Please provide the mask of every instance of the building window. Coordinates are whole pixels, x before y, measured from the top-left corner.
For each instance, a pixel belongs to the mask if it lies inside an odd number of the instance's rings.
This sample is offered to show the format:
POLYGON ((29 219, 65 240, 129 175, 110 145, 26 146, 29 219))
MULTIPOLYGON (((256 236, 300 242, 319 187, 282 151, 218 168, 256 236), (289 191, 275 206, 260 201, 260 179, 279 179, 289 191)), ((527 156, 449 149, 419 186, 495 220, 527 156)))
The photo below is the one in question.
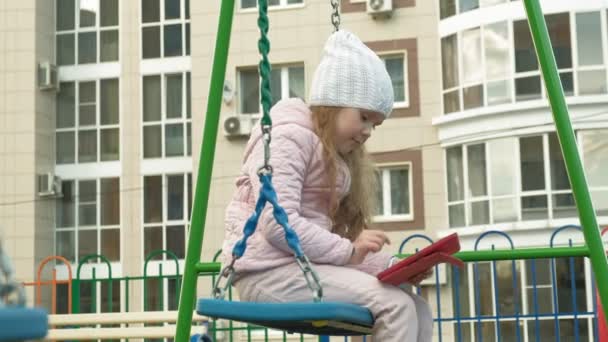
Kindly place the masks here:
MULTIPOLYGON (((120 309, 128 306, 126 300, 129 296, 123 296, 121 291, 121 280, 108 280, 92 279, 81 275, 79 286, 80 286, 80 297, 79 295, 80 304, 79 313, 113 313, 124 312, 120 309)), ((71 309, 67 307, 71 301, 71 294, 69 290, 68 284, 60 283, 56 285, 56 314, 68 314, 71 309)), ((124 284, 122 287, 125 288, 124 284)))
MULTIPOLYGON (((304 66, 300 63, 299 65, 279 66, 273 66, 271 74, 271 83, 272 105, 276 104, 279 100, 289 98, 296 97, 305 99, 305 91, 304 66)), ((239 105, 240 113, 245 114, 258 114, 262 112, 260 101, 260 78, 257 68, 244 68, 237 71, 239 87, 239 105)))
MULTIPOLYGON (((62 197, 56 201, 56 254, 62 256, 71 261, 81 261, 86 255, 99 254, 104 256, 110 261, 120 261, 121 256, 120 251, 120 183, 119 178, 108 178, 81 180, 62 180, 62 197)), ((98 262, 97 258, 89 262, 98 262)))
MULTIPOLYGON (((448 196, 448 207, 450 227, 460 227, 496 223, 567 218, 577 217, 577 212, 558 139, 554 132, 543 135, 494 139, 487 142, 453 147, 446 149, 448 196)), ((607 202, 604 195, 608 192, 599 186, 594 188, 599 206, 598 213, 606 213, 607 202)), ((591 157, 590 165, 596 165, 597 156, 591 157)), ((608 151, 602 151, 602 158, 607 159, 608 151)), ((594 133, 587 133, 592 142, 594 133)))
POLYGON ((119 0, 56 0, 56 59, 59 66, 98 63, 118 61, 119 57, 119 0))
POLYGON ((405 53, 396 55, 382 56, 381 57, 391 78, 394 94, 394 107, 407 107, 409 103, 407 75, 407 63, 406 65, 407 58, 405 53))
POLYGON ((479 8, 483 8, 493 6, 515 0, 439 0, 440 6, 440 19, 444 19, 453 16, 457 14, 463 13, 474 10, 479 8))
MULTIPOLYGON (((143 180, 144 184, 143 200, 144 206, 144 254, 146 258, 154 251, 165 250, 174 253, 177 258, 183 259, 185 255, 186 229, 190 217, 192 205, 192 177, 190 173, 185 174, 158 175, 144 176, 143 180)), ((166 254, 155 255, 152 260, 171 260, 166 254)))
POLYGON ((578 142, 582 144, 584 166, 587 179, 593 202, 594 208, 598 216, 608 216, 608 177, 606 177, 606 171, 608 167, 608 129, 601 129, 599 130, 586 130, 581 132, 578 142))
MULTIPOLYGON (((515 97, 516 101, 523 101, 541 98, 541 79, 539 67, 534 47, 527 20, 514 21, 515 76, 515 97)), ((566 95, 573 95, 572 82, 572 60, 569 13, 560 13, 545 16, 546 23, 553 48, 563 87, 566 95)))
POLYGON ((393 220, 401 221, 413 219, 412 200, 412 193, 410 165, 386 166, 380 166, 376 173, 377 185, 377 191, 376 195, 377 205, 374 221, 393 220))
POLYGON ((578 83, 578 91, 580 95, 606 94, 606 82, 605 65, 603 52, 602 25, 601 12, 587 12, 585 13, 576 13, 576 31, 577 45, 578 67, 577 77, 578 83))
POLYGON ((119 160, 120 141, 119 132, 119 79, 103 79, 99 80, 72 82, 62 82, 60 86, 61 90, 57 95, 56 108, 57 117, 56 122, 56 164, 90 163, 94 162, 119 160))
MULTIPOLYGON (((518 20, 513 22, 505 21, 492 23, 446 36, 441 39, 443 95, 444 114, 462 111, 488 106, 542 99, 545 96, 541 80, 541 74, 527 20, 518 20)), ((603 48, 606 33, 602 28, 604 19, 599 11, 574 14, 562 13, 546 15, 545 18, 565 96, 606 94, 606 63, 603 48), (576 49, 572 45, 573 33, 577 38, 576 49), (570 28, 571 22, 575 25, 576 33, 570 28)))
POLYGON ((485 62, 485 76, 487 81, 486 86, 487 105, 495 105, 512 102, 512 96, 511 83, 509 80, 511 73, 510 53, 509 44, 509 24, 505 21, 484 26, 483 33, 483 40, 484 48, 483 50, 485 62))
MULTIPOLYGON (((274 7, 283 7, 292 5, 301 4, 303 3, 303 0, 269 0, 268 2, 268 6, 269 8, 274 7)), ((252 9, 257 8, 257 1, 259 0, 242 0, 240 1, 241 7, 241 9, 252 9)))
POLYGON ((487 187, 486 168, 486 156, 485 145, 480 144, 468 145, 466 149, 468 174, 468 179, 467 197, 470 199, 468 215, 468 222, 473 225, 482 224, 487 224, 489 221, 489 204, 487 187))
POLYGON ((190 56, 190 9, 189 0, 141 0, 142 22, 142 58, 145 59, 186 56, 190 56))
POLYGON ((481 33, 480 28, 474 28, 463 31, 461 35, 462 51, 461 57, 462 73, 462 86, 463 106, 464 110, 470 109, 482 106, 483 102, 483 69, 479 67, 481 65, 482 56, 481 33))
POLYGON ((443 96, 444 112, 446 114, 460 110, 459 79, 458 42, 456 33, 441 39, 442 65, 443 96))
MULTIPOLYGON (((178 310, 179 298, 179 293, 181 286, 181 280, 180 276, 174 275, 157 275, 151 276, 144 280, 144 311, 167 311, 178 310)), ((171 339, 160 339, 157 341, 167 341, 171 339)))
POLYGON ((463 154, 461 146, 446 149, 446 160, 447 178, 449 223, 450 227, 465 226, 464 194, 463 154))
POLYGON ((155 75, 148 75, 143 77, 143 144, 144 158, 182 157, 191 155, 191 81, 189 72, 155 75))
POLYGON ((456 1, 458 0, 440 0, 440 19, 449 18, 447 17, 454 16, 456 13, 456 1))

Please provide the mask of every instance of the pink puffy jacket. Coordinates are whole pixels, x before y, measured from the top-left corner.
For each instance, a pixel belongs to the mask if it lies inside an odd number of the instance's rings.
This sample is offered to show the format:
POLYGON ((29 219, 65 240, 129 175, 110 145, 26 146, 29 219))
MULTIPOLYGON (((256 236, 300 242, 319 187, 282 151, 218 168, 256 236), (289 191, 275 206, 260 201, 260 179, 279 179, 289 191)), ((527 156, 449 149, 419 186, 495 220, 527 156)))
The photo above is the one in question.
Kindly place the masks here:
MULTIPOLYGON (((328 216, 329 201, 328 190, 326 186, 321 142, 313 130, 310 108, 301 99, 289 99, 278 102, 270 112, 273 122, 270 164, 273 168, 273 184, 277 194, 279 203, 285 210, 288 215, 290 225, 298 234, 302 249, 312 263, 321 264, 346 265, 351 256, 353 247, 349 240, 331 232, 331 222, 328 216)), ((241 172, 236 182, 237 188, 226 210, 225 223, 225 238, 222 249, 223 264, 229 263, 232 259, 232 250, 235 243, 242 238, 242 231, 246 221, 254 211, 255 203, 259 195, 260 184, 257 172, 263 162, 263 145, 259 123, 254 128, 245 150, 241 172)), ((285 235, 281 226, 277 224, 268 203, 260 218, 256 231, 248 240, 246 252, 234 265, 238 273, 266 270, 294 262, 294 257, 285 240, 285 235)), ((380 252, 369 254, 363 263, 352 267, 374 275, 386 268, 391 258, 391 254, 380 252)), ((350 186, 350 174, 345 162, 339 161, 336 186, 339 199, 346 195, 350 186)))

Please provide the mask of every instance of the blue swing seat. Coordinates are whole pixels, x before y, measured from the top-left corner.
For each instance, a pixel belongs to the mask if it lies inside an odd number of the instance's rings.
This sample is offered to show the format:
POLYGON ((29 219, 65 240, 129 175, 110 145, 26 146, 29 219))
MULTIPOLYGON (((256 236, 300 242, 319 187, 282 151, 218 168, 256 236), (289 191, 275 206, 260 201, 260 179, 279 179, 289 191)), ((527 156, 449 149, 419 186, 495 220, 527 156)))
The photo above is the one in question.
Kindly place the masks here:
POLYGON ((335 302, 316 302, 265 303, 229 301, 214 299, 199 299, 197 307, 197 313, 204 316, 239 321, 274 329, 283 330, 289 333, 299 333, 319 335, 348 336, 369 335, 374 322, 372 315, 368 309, 354 304, 335 302))
POLYGON ((41 309, 11 308, 2 308, 0 311, 0 342, 32 340, 44 338, 47 334, 48 328, 48 319, 46 311, 41 309))

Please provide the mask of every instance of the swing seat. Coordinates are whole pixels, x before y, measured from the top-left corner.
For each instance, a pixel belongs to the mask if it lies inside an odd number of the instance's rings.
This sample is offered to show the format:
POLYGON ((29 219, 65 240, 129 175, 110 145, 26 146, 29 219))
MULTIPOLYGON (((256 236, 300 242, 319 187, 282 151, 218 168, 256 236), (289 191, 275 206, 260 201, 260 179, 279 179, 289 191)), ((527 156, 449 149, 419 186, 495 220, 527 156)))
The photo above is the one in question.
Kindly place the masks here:
POLYGON ((41 339, 47 335, 48 325, 48 320, 46 311, 39 309, 13 308, 2 308, 0 311, 0 342, 11 341, 19 341, 41 339))
POLYGON ((199 299, 197 307, 197 313, 204 316, 238 321, 285 331, 289 333, 300 333, 318 335, 349 336, 366 335, 370 334, 374 322, 371 312, 366 308, 354 304, 335 302, 309 302, 275 303, 243 302, 212 299, 199 299))

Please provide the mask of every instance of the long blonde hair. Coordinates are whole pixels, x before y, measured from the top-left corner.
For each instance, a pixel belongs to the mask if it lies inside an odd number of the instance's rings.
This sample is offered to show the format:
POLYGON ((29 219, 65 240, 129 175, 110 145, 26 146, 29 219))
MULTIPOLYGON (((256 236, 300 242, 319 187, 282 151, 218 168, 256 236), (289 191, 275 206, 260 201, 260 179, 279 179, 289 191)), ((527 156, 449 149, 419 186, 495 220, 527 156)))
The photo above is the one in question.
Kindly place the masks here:
POLYGON ((332 232, 354 241, 370 221, 375 203, 375 196, 373 192, 375 181, 373 166, 365 149, 362 145, 346 155, 340 155, 333 140, 335 133, 337 116, 340 107, 311 106, 313 124, 315 132, 320 138, 323 149, 323 159, 325 166, 326 181, 329 189, 329 216, 332 221, 332 232), (347 164, 351 175, 351 184, 349 193, 339 202, 336 191, 337 173, 337 164, 340 157, 347 164))

